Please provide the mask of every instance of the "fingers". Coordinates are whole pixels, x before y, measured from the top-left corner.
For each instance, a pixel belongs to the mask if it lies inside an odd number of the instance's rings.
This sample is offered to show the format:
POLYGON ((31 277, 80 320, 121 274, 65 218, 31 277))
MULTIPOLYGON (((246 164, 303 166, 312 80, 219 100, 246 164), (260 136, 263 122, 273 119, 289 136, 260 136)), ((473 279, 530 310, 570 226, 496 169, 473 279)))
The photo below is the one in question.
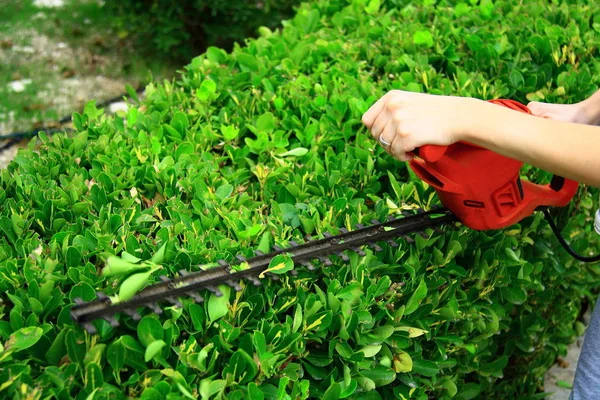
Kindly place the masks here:
POLYGON ((395 158, 401 161, 409 161, 413 159, 413 155, 407 153, 414 150, 414 146, 409 145, 405 139, 396 131, 393 141, 390 147, 389 152, 395 158))
POLYGON ((541 116, 546 110, 545 104, 544 103, 536 102, 531 102, 527 104, 527 108, 531 111, 533 115, 541 116))
POLYGON ((396 134, 395 130, 396 128, 394 122, 390 119, 384 129, 379 136, 379 141, 382 146, 388 154, 391 154, 391 146, 395 139, 396 134), (383 143, 382 140, 390 145, 387 146, 383 143))
POLYGON ((383 96, 363 114, 362 120, 363 124, 369 129, 371 129, 375 122, 377 118, 384 110, 385 104, 387 99, 386 95, 383 96))
POLYGON ((376 118, 372 125, 371 132, 372 135, 374 139, 378 140, 381 134, 390 120, 388 116, 387 116, 385 112, 381 112, 376 118))

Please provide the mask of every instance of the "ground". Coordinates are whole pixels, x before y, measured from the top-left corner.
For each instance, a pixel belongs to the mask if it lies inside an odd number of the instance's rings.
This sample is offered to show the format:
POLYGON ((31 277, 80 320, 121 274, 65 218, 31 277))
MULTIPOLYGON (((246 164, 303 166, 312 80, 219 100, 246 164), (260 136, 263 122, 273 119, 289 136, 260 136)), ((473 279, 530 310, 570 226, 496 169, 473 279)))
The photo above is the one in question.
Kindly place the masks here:
MULTIPOLYGON (((15 131, 27 131, 43 127, 54 127, 60 119, 82 109, 87 101, 95 99, 99 103, 124 94, 126 83, 137 89, 147 78, 150 70, 155 78, 172 76, 173 68, 158 64, 151 64, 135 53, 131 42, 104 24, 98 0, 4 0, 0 13, 0 150, 6 142, 1 137, 15 131)), ((554 393, 547 399, 556 400, 568 400, 582 340, 581 337, 570 346, 568 354, 564 360, 560 359, 546 375, 545 384, 546 391, 554 393)), ((24 142, 0 151, 0 169, 5 168, 24 142)), ((115 104, 106 111, 119 107, 115 104)))
MULTIPOLYGON (((86 102, 93 99, 101 102, 124 94, 126 83, 137 89, 152 78, 172 77, 174 68, 156 60, 151 61, 137 54, 130 39, 122 32, 107 24, 99 0, 4 0, 0 12, 0 137, 16 132, 55 127, 60 119, 82 109, 86 102)), ((7 161, 13 157, 16 149, 12 148, 6 151, 0 151, 0 167, 4 167, 7 161)), ((0 150, 4 145, 0 139, 0 150)))

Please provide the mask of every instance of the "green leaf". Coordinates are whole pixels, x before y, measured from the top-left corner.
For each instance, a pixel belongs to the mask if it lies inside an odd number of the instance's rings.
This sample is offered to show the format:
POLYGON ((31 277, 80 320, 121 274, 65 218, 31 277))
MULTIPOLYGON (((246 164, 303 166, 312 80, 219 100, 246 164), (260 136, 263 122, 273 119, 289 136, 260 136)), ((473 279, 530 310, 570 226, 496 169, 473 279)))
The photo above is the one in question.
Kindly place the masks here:
POLYGON ((373 357, 378 354, 382 347, 382 345, 366 345, 368 346, 363 346, 359 351, 363 352, 363 353, 366 358, 370 358, 373 357))
POLYGON ((527 299, 527 293, 523 288, 519 287, 512 286, 508 286, 500 289, 503 297, 508 301, 513 304, 519 305, 524 303, 527 299))
POLYGON ((151 387, 146 387, 148 388, 145 388, 140 397, 140 400, 161 400, 163 399, 163 395, 157 390, 151 387))
POLYGON ((417 288, 411 296, 407 302, 404 314, 409 315, 416 311, 422 301, 427 295, 427 287, 424 279, 421 279, 417 288))
POLYGON ((436 364, 430 361, 425 360, 421 360, 415 359, 417 360, 413 360, 413 371, 415 374, 419 374, 424 376, 431 377, 435 376, 440 371, 436 364))
POLYGON ((523 86, 524 82, 524 78, 522 74, 518 70, 514 69, 512 69, 509 76, 510 82, 513 87, 517 89, 521 88, 523 86))
POLYGON ((227 314, 229 310, 229 305, 230 287, 226 285, 220 285, 218 288, 222 294, 222 296, 216 296, 215 294, 211 294, 209 298, 207 306, 208 310, 209 321, 212 323, 218 320, 227 314))
POLYGON ((484 376, 494 376, 498 377, 502 376, 503 369, 508 365, 508 359, 505 355, 490 363, 481 363, 480 365, 479 372, 484 376))
POLYGON ((230 141, 235 139, 238 137, 240 130, 234 127, 235 126, 227 125, 221 125, 221 134, 223 135, 224 139, 230 141))
POLYGON ((407 372, 411 372, 413 369, 413 361, 409 354, 404 352, 400 352, 394 359, 393 365, 395 372, 400 373, 407 372))
POLYGON ((150 261, 153 263, 158 264, 162 264, 165 260, 165 254, 167 243, 166 241, 153 256, 150 261))
POLYGON ((145 353, 145 358, 143 359, 147 362, 154 358, 161 353, 162 348, 167 344, 162 340, 157 340, 152 342, 147 346, 145 353))
POLYGON ((185 141, 178 145, 176 150, 175 153, 175 159, 178 160, 184 155, 188 155, 196 153, 195 152, 194 145, 190 142, 185 141))
POLYGON ((380 0, 369 0, 369 2, 367 6, 365 8, 365 12, 370 15, 376 14, 379 10, 381 3, 380 5, 380 0))
POLYGON ((133 262, 127 261, 119 257, 110 255, 107 259, 105 269, 104 267, 102 271, 102 275, 106 277, 111 277, 124 275, 130 272, 138 270, 147 268, 147 266, 140 264, 134 264, 133 262))
POLYGON ((223 200, 228 197, 230 196, 233 191, 233 186, 228 184, 224 184, 220 186, 219 187, 215 193, 217 197, 221 200, 223 200))
POLYGON ((81 253, 77 248, 73 247, 69 247, 67 250, 66 259, 66 264, 68 268, 75 268, 80 266, 82 261, 82 257, 81 253))
POLYGON ((150 316, 146 316, 138 323, 137 330, 138 337, 140 342, 143 346, 148 347, 151 343, 164 338, 164 329, 162 325, 156 317, 150 316))
POLYGON ((256 58, 253 56, 249 54, 243 53, 239 53, 237 56, 237 60, 243 72, 257 72, 259 69, 259 64, 256 58))
POLYGON ((125 348, 121 342, 116 341, 111 343, 108 347, 106 351, 106 355, 108 363, 112 368, 115 376, 119 376, 119 373, 124 366, 125 362, 125 348))
POLYGON ((261 239, 257 249, 266 254, 270 252, 271 248, 271 233, 267 228, 261 237, 261 239))
POLYGON ((200 87, 197 91, 197 97, 202 101, 207 101, 213 98, 216 93, 216 83, 212 80, 208 79, 203 81, 200 87))
POLYGON ((137 273, 132 275, 125 280, 120 286, 119 295, 119 301, 125 301, 130 299, 134 297, 136 293, 145 287, 150 277, 153 270, 149 270, 151 271, 141 273, 137 273))
POLYGON ((426 47, 433 47, 434 43, 433 37, 430 31, 424 30, 420 30, 422 31, 417 31, 413 36, 413 42, 418 45, 422 45, 426 47))
POLYGON ((84 111, 83 114, 87 116, 89 121, 93 121, 98 119, 102 114, 103 116, 103 109, 97 109, 96 104, 96 100, 91 100, 93 101, 88 101, 84 107, 84 111))
POLYGON ((459 388, 459 390, 456 396, 456 400, 470 400, 476 398, 480 393, 480 385, 473 383, 466 383, 466 384, 459 388))
POLYGON ((267 112, 258 117, 256 124, 256 128, 260 131, 262 132, 271 133, 275 128, 275 118, 272 112, 267 112))
POLYGON ((264 395, 263 393, 254 382, 250 382, 248 385, 248 391, 249 399, 256 400, 264 400, 264 395))
POLYGON ((97 364, 92 363, 86 366, 85 371, 86 371, 85 378, 85 385, 86 391, 90 392, 101 387, 104 383, 102 371, 97 364))
POLYGON ((139 99, 136 90, 128 83, 125 85, 126 91, 131 99, 132 99, 136 102, 139 103, 139 99))
POLYGON ((298 147, 288 151, 281 154, 279 155, 283 157, 288 156, 294 156, 299 157, 303 156, 308 153, 308 149, 302 147, 298 147))
POLYGON ((22 328, 11 334, 10 336, 4 345, 4 349, 7 353, 9 351, 12 353, 21 351, 31 347, 37 343, 41 338, 43 334, 43 330, 38 327, 33 327, 31 326, 29 327, 22 328))
POLYGON ((266 273, 280 274, 284 274, 290 271, 294 268, 294 263, 292 259, 289 255, 285 254, 279 254, 272 258, 269 264, 269 267, 258 276, 262 279, 266 273))
POLYGON ((333 383, 325 392, 323 395, 322 400, 337 400, 340 398, 341 392, 341 387, 339 383, 333 383))
POLYGON ((361 375, 368 378, 374 382, 377 387, 385 386, 393 382, 396 378, 396 373, 390 368, 382 366, 376 366, 376 367, 366 370, 361 371, 361 375))

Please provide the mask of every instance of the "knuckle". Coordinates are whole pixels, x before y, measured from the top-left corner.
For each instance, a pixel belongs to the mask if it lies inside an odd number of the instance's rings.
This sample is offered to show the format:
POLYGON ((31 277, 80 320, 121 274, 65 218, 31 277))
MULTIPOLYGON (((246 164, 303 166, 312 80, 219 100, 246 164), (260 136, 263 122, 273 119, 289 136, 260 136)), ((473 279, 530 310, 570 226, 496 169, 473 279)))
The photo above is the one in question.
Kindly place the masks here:
POLYGON ((410 132, 406 129, 399 129, 397 132, 397 136, 398 136, 403 139, 407 139, 410 135, 410 132))
POLYGON ((401 123, 403 119, 402 115, 399 113, 397 112, 392 115, 392 121, 397 124, 401 123))
POLYGON ((400 109, 402 106, 402 100, 397 97, 392 97, 386 102, 386 106, 385 107, 387 111, 389 111, 393 112, 400 109))

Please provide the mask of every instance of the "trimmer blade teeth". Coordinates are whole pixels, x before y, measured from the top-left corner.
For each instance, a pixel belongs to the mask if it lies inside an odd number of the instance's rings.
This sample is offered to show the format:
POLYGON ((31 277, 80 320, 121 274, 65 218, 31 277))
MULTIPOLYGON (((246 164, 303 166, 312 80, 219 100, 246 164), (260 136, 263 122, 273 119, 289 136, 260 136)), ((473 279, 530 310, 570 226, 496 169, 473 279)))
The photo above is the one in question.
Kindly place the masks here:
POLYGON ((408 236, 404 235, 400 237, 409 244, 413 244, 415 242, 413 238, 412 238, 408 236))
POLYGON ((332 261, 327 257, 321 256, 316 257, 327 266, 331 266, 332 265, 332 261))
POLYGON ((138 311, 136 310, 129 309, 125 309, 124 312, 126 314, 130 316, 134 321, 138 321, 141 320, 141 317, 138 311))
POLYGON ((108 301, 109 299, 107 295, 102 292, 98 291, 97 293, 96 291, 96 295, 98 299, 98 300, 103 301, 108 301))
POLYGON ((355 226, 357 229, 361 229, 365 227, 363 224, 359 223, 355 224, 355 226))
POLYGON ((192 292, 187 292, 186 295, 193 299, 197 304, 203 303, 204 302, 204 298, 200 295, 198 293, 192 292))
POLYGON ((314 271, 316 269, 315 266, 308 261, 302 261, 301 264, 306 267, 309 271, 314 271))
POLYGON ((349 258, 347 254, 343 252, 337 252, 339 253, 335 253, 343 260, 341 261, 348 262, 349 260, 349 258))
POLYGON ((75 298, 73 299, 75 300, 73 300, 76 305, 81 305, 85 304, 85 300, 84 302, 83 299, 79 297, 75 298))
POLYGON ((223 293, 217 288, 213 286, 207 286, 206 289, 213 293, 216 297, 220 297, 223 296, 223 293))
MULTIPOLYGON (((414 242, 415 233, 432 232, 437 231, 436 227, 444 225, 458 225, 456 216, 450 212, 439 213, 425 212, 418 215, 414 209, 403 213, 405 218, 396 213, 387 217, 391 222, 379 223, 379 218, 370 220, 374 225, 355 224, 360 231, 351 231, 342 227, 334 232, 343 232, 334 236, 328 232, 321 233, 314 239, 307 235, 308 240, 301 244, 291 240, 284 242, 288 247, 284 249, 276 245, 266 254, 256 250, 258 256, 246 259, 240 254, 231 259, 248 262, 248 268, 235 272, 227 261, 221 259, 217 261, 218 268, 210 268, 200 265, 192 271, 180 270, 178 277, 160 276, 160 282, 141 291, 132 298, 123 303, 113 303, 108 296, 101 292, 97 292, 97 299, 86 303, 80 298, 74 300, 74 307, 70 314, 72 319, 83 326, 89 333, 95 333, 96 329, 91 323, 96 319, 106 319, 113 326, 117 326, 118 321, 115 317, 120 312, 124 312, 138 322, 144 313, 142 309, 146 307, 154 313, 159 315, 165 312, 160 306, 166 302, 181 307, 182 299, 187 295, 197 303, 202 303, 206 300, 199 294, 206 290, 218 297, 223 295, 218 288, 221 284, 226 284, 238 291, 247 285, 260 286, 264 284, 262 277, 266 275, 267 279, 276 280, 285 279, 280 275, 266 272, 273 257, 284 252, 289 253, 295 263, 303 265, 310 271, 332 265, 339 261, 337 257, 346 262, 354 258, 352 251, 362 256, 371 251, 367 247, 377 252, 386 249, 387 244, 395 248, 414 242), (399 238, 403 238, 407 242, 400 242, 399 238)), ((288 276, 302 275, 297 269, 289 272, 288 276)))
POLYGON ((95 326, 90 322, 84 322, 82 324, 85 330, 91 335, 93 335, 97 333, 97 330, 95 326))
POLYGON ((265 254, 260 250, 256 249, 254 252, 256 256, 261 256, 265 254))
POLYGON ((255 287, 261 286, 262 284, 259 279, 254 276, 249 276, 245 278, 250 281, 255 287))
POLYGON ((361 257, 366 255, 366 254, 361 248, 357 247, 352 247, 354 248, 350 249, 357 253, 361 257))
POLYGON ((231 287, 237 292, 241 291, 242 289, 240 285, 236 282, 232 280, 228 280, 224 282, 231 287))
POLYGON ((376 252, 381 252, 383 249, 376 243, 373 243, 369 244, 369 247, 373 249, 376 252))
POLYGON ((183 308, 183 306, 181 302, 177 298, 173 297, 165 297, 167 298, 165 299, 173 305, 179 308, 183 308))
POLYGON ((245 263, 246 259, 244 256, 238 254, 237 256, 236 254, 236 257, 239 261, 243 263, 244 261, 245 263))
POLYGON ((116 318, 115 319, 114 315, 108 315, 110 316, 105 316, 104 319, 114 328, 118 327, 120 325, 116 318))
POLYGON ((151 309, 151 311, 158 315, 164 314, 163 313, 163 311, 161 307, 160 307, 155 303, 150 303, 146 305, 146 306, 151 309))

